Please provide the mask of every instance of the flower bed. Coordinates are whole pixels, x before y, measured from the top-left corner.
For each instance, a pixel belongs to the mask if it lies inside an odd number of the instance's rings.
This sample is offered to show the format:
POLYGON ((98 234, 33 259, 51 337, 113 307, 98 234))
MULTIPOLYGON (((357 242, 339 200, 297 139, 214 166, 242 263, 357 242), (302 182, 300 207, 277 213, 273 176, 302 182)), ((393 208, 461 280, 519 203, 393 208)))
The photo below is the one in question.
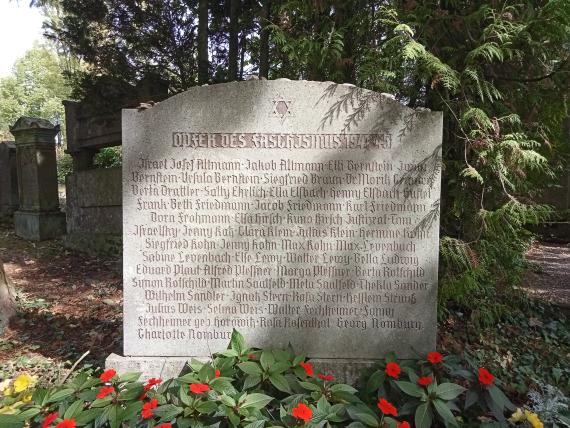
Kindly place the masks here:
MULTIPOLYGON (((119 375, 111 368, 96 377, 90 369, 83 370, 72 379, 56 387, 46 388, 39 387, 35 378, 25 374, 0 383, 0 428, 17 428, 25 426, 46 428, 103 427, 157 427, 161 428, 212 427, 347 427, 354 428, 379 427, 400 428, 440 426, 450 427, 487 425, 500 426, 524 424, 536 428, 543 426, 539 415, 526 409, 516 409, 500 388, 501 382, 484 367, 476 367, 458 357, 431 351, 424 359, 399 361, 392 355, 370 373, 360 389, 334 381, 334 373, 318 373, 310 362, 289 350, 264 350, 249 348, 240 334, 234 330, 228 349, 214 356, 211 362, 189 361, 190 372, 177 378, 166 380, 153 378, 140 383, 138 373, 119 375)), ((556 420, 561 424, 568 424, 569 420, 561 413, 556 420)))

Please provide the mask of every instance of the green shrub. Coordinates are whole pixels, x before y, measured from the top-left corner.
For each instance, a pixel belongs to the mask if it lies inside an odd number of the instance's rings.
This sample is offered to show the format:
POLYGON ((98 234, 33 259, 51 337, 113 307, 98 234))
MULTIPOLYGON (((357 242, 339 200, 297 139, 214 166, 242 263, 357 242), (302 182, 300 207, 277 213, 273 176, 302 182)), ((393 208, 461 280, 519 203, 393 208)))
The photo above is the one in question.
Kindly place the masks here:
POLYGON ((109 168, 119 166, 121 166, 122 162, 122 151, 120 146, 116 147, 102 148, 97 154, 94 159, 94 163, 96 167, 103 168, 109 168))
MULTIPOLYGON (((34 385, 34 379, 25 374, 0 384, 0 427, 5 428, 19 428, 24 426, 65 428, 76 427, 243 427, 251 428, 304 426, 308 427, 395 428, 442 426, 450 427, 479 425, 483 422, 492 425, 508 425, 505 413, 516 409, 499 387, 501 382, 485 369, 475 367, 456 356, 443 356, 436 352, 429 353, 426 359, 399 361, 392 354, 367 376, 365 384, 358 390, 349 385, 334 382, 332 373, 316 373, 312 364, 290 350, 264 350, 249 348, 240 334, 234 330, 228 349, 214 356, 211 362, 189 361, 189 373, 170 380, 151 379, 144 383, 139 381, 140 373, 118 375, 111 368, 97 377, 87 368, 72 379, 56 387, 44 388, 34 385)), ((535 413, 518 413, 516 421, 530 423, 537 428, 540 421, 535 413)))
POLYGON ((65 153, 63 149, 58 148, 56 152, 57 160, 57 175, 59 184, 65 184, 66 177, 73 172, 73 159, 69 154, 65 153))

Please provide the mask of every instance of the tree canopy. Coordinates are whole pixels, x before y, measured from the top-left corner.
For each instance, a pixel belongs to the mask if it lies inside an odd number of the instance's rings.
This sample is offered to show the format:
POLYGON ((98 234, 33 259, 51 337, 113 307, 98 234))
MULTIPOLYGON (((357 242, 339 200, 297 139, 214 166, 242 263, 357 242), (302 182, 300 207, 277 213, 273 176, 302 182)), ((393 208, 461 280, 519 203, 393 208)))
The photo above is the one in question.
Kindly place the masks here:
POLYGON ((9 140, 13 138, 9 132, 9 126, 13 125, 20 116, 34 116, 48 119, 54 122, 62 122, 64 118, 64 109, 61 102, 70 96, 71 88, 63 75, 58 56, 54 51, 47 47, 36 45, 21 58, 16 61, 11 75, 0 79, 0 138, 9 140))
MULTIPOLYGON (((515 282, 524 267, 523 254, 532 236, 524 226, 546 219, 551 209, 535 202, 542 188, 554 179, 567 158, 569 135, 563 133, 563 123, 568 116, 567 100, 570 86, 570 2, 563 0, 493 0, 489 1, 467 0, 309 0, 144 0, 64 0, 47 2, 60 6, 60 17, 48 24, 47 34, 89 65, 89 69, 73 75, 75 94, 86 97, 102 78, 133 85, 147 76, 158 76, 168 81, 173 94, 191 86, 245 78, 249 73, 266 77, 349 82, 375 91, 392 93, 402 104, 444 111, 442 220, 440 297, 442 302, 471 306, 487 305, 486 322, 491 322, 499 309, 494 304, 494 295, 505 290, 504 285, 515 282)), ((356 96, 350 101, 357 121, 365 116, 357 110, 367 101, 356 96)))

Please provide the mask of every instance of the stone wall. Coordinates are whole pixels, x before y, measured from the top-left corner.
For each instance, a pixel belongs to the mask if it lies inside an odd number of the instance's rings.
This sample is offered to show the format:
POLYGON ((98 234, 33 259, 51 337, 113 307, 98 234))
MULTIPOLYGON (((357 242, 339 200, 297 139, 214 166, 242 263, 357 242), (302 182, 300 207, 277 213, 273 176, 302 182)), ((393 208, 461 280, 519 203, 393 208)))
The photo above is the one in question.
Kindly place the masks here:
POLYGON ((75 172, 69 175, 66 180, 67 204, 67 228, 66 245, 84 251, 112 255, 121 253, 122 241, 121 237, 122 229, 122 190, 121 167, 104 169, 93 169, 75 172))

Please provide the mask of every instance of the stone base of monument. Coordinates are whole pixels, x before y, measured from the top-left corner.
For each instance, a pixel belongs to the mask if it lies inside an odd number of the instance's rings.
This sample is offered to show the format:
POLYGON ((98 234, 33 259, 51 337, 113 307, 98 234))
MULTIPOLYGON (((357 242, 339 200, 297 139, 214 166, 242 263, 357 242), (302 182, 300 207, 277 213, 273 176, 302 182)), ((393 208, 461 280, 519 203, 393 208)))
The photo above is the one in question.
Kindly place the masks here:
MULTIPOLYGON (((111 354, 106 360, 105 365, 106 369, 113 368, 119 373, 138 372, 142 373, 141 380, 145 381, 151 378, 156 378, 167 379, 177 377, 183 372, 187 361, 193 357, 144 357, 138 356, 126 357, 115 354, 111 354)), ((359 380, 367 369, 375 365, 378 361, 368 360, 336 359, 312 359, 310 360, 314 367, 315 373, 332 374, 336 382, 344 383, 355 385, 359 380)))
POLYGON ((47 212, 39 212, 17 211, 14 214, 15 234, 27 240, 38 241, 55 238, 65 234, 66 230, 66 221, 65 214, 59 211, 47 212))

